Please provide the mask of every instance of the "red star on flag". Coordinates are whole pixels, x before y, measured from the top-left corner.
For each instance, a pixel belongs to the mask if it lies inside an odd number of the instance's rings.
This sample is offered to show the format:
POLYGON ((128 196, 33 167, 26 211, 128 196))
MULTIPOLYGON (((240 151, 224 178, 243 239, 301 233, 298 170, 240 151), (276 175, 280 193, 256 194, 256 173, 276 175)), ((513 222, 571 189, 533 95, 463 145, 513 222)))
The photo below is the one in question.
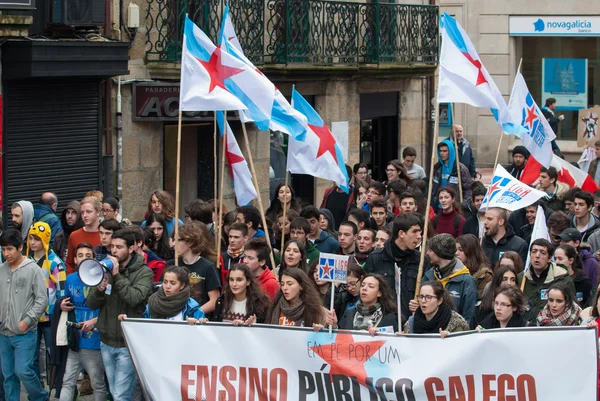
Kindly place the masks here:
POLYGON ((326 277, 331 278, 331 273, 330 273, 332 269, 328 266, 327 261, 324 266, 321 266, 322 272, 322 273, 321 277, 325 278, 326 277))
POLYGON ((225 90, 227 90, 224 83, 225 80, 244 71, 243 69, 236 68, 227 66, 222 64, 220 47, 217 47, 211 55, 210 59, 207 62, 199 59, 197 59, 207 71, 209 73, 210 79, 209 93, 213 91, 215 87, 220 87, 225 90))
POLYGON ((538 117, 535 111, 535 105, 532 105, 531 108, 527 108, 526 110, 527 114, 525 122, 529 127, 530 131, 531 129, 532 131, 534 122, 538 119, 538 117))
POLYGON ((485 77, 482 71, 482 65, 480 61, 478 60, 474 60, 470 54, 465 52, 463 52, 463 53, 468 60, 478 69, 478 74, 476 83, 476 87, 484 83, 488 82, 485 77))
POLYGON ((354 376, 362 385, 366 385, 366 380, 367 374, 364 365, 387 342, 383 340, 359 342, 355 342, 351 334, 337 333, 335 341, 335 347, 315 346, 310 347, 312 351, 321 357, 330 367, 329 373, 331 377, 338 374, 349 377, 354 376), (356 353, 356 346, 362 346, 365 352, 360 354, 356 353))
POLYGON ((494 196, 494 192, 500 189, 500 184, 502 180, 498 180, 498 181, 491 185, 490 185, 488 189, 489 197, 488 202, 494 196))
POLYGON ((308 123, 309 128, 319 137, 320 141, 318 151, 316 157, 317 159, 326 152, 329 152, 337 164, 338 163, 335 147, 336 141, 329 130, 325 124, 321 127, 309 124, 308 123))

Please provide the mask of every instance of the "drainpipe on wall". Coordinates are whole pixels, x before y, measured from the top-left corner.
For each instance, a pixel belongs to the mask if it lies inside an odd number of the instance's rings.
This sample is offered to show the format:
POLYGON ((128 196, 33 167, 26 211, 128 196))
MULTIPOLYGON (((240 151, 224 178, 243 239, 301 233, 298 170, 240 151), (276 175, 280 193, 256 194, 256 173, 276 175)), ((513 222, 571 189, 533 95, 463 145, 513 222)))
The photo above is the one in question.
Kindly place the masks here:
MULTIPOLYGON (((105 153, 103 157, 103 193, 110 196, 114 195, 113 178, 114 171, 113 166, 113 142, 112 137, 113 133, 112 118, 112 83, 110 78, 104 79, 104 97, 105 131, 105 153)), ((106 0, 104 10, 105 14, 104 35, 110 37, 111 35, 111 23, 112 19, 111 10, 111 0, 106 0)))
POLYGON ((117 179, 117 196, 119 200, 120 205, 120 209, 122 212, 122 161, 123 151, 122 147, 123 143, 122 107, 121 86, 121 78, 119 75, 118 79, 117 102, 116 118, 117 144, 117 157, 116 161, 117 179))
MULTIPOLYGON (((425 171, 429 173, 430 169, 431 160, 432 144, 434 133, 434 124, 436 123, 434 120, 434 114, 436 105, 434 105, 435 91, 435 71, 432 77, 428 77, 427 82, 427 102, 428 106, 427 121, 427 134, 425 144, 426 142, 426 153, 425 160, 427 161, 425 171)), ((436 0, 429 0, 429 5, 436 5, 436 0)))

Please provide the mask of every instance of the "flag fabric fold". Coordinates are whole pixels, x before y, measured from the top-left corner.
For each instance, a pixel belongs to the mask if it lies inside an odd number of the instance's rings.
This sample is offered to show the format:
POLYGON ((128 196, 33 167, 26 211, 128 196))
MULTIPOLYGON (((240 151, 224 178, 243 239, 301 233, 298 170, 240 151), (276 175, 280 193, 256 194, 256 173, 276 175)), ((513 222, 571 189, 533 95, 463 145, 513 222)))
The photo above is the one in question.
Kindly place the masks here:
MULTIPOLYGON (((538 204, 536 217, 533 228, 529 248, 531 250, 531 246, 536 239, 544 239, 551 242, 551 240, 548 229, 546 221, 546 217, 543 208, 538 204)), ((525 270, 529 267, 530 263, 530 252, 527 252, 527 260, 525 264, 525 270)))
POLYGON ((292 92, 292 104, 295 110, 303 114, 307 122, 305 135, 295 139, 290 135, 288 145, 288 171, 300 174, 307 174, 333 181, 342 189, 348 193, 349 189, 349 180, 341 150, 332 134, 319 115, 314 109, 294 88, 292 92))
POLYGON ((486 193, 479 210, 484 211, 488 208, 497 207, 512 211, 520 209, 530 205, 546 195, 543 191, 536 190, 511 176, 501 165, 498 165, 486 193))
MULTIPOLYGON (((592 193, 600 188, 589 174, 579 168, 574 166, 568 162, 553 154, 550 166, 556 168, 558 175, 558 181, 563 183, 572 188, 577 187, 585 191, 592 193)), ((534 157, 530 156, 524 168, 520 180, 524 183, 531 185, 536 182, 539 177, 541 165, 534 157)))
POLYGON ((257 197, 257 193, 252 181, 252 176, 246 161, 231 128, 227 122, 224 128, 224 113, 218 110, 217 115, 217 122, 219 129, 221 139, 225 129, 227 136, 225 154, 233 184, 235 194, 238 205, 247 205, 249 202, 257 197))

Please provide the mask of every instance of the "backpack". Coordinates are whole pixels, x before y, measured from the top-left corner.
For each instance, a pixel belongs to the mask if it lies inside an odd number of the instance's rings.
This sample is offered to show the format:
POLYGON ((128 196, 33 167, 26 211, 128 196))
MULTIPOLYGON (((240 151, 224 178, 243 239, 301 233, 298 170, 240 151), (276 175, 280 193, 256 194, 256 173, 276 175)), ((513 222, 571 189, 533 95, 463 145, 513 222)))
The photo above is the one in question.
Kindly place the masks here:
MULTIPOLYGON (((456 235, 457 236, 458 236, 460 223, 462 217, 459 213, 454 217, 453 224, 456 235)), ((441 215, 439 214, 434 217, 433 222, 434 229, 437 229, 437 226, 441 215)))

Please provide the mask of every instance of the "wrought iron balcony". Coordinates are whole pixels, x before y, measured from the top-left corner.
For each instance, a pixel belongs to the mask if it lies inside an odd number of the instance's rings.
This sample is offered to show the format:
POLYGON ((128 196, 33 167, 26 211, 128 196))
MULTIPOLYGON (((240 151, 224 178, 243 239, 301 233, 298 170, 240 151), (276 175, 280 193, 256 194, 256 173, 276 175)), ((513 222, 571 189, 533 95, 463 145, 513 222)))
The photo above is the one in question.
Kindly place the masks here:
MULTIPOLYGON (((436 65, 438 58, 439 29, 438 22, 439 11, 437 6, 395 4, 374 2, 368 3, 321 0, 229 0, 230 14, 240 42, 247 57, 257 65, 287 65, 296 63, 319 65, 348 65, 388 63, 410 65, 436 65)), ((181 55, 184 19, 186 14, 214 41, 216 41, 225 0, 147 0, 147 62, 179 62, 181 55)))

